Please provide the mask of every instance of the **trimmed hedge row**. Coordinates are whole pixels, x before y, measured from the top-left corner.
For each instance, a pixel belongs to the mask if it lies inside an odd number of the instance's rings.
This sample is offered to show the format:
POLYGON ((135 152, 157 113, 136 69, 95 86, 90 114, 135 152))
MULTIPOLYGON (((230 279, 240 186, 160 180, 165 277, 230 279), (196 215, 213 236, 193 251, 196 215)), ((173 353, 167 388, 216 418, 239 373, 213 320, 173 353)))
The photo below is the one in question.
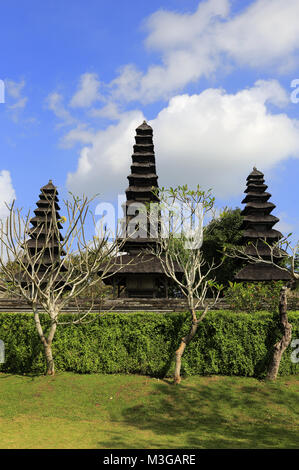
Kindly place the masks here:
MULTIPOLYGON (((188 313, 177 313, 161 314, 147 313, 109 313, 86 325, 74 325, 58 326, 53 345, 53 351, 56 370, 83 373, 132 373, 160 377, 173 375, 174 353, 179 344, 181 337, 189 331, 190 321, 188 313)), ((235 313, 224 311, 208 312, 205 319, 200 323, 196 336, 186 349, 182 359, 182 375, 207 375, 214 374, 264 377, 270 356, 272 347, 282 334, 273 313, 261 312, 257 314, 235 313)), ((6 362, 0 365, 0 371, 25 374, 32 373, 42 373, 46 370, 42 347, 36 332, 32 314, 24 313, 0 313, 0 337, 5 343, 6 362)), ((290 346, 283 356, 280 368, 280 375, 299 374, 299 365, 291 362, 292 349, 290 346)), ((293 338, 299 338, 299 312, 289 312, 289 320, 293 327, 293 338)), ((72 314, 62 314, 59 320, 66 321, 72 318, 72 314)), ((41 315, 42 322, 45 326, 48 321, 47 315, 41 315)))

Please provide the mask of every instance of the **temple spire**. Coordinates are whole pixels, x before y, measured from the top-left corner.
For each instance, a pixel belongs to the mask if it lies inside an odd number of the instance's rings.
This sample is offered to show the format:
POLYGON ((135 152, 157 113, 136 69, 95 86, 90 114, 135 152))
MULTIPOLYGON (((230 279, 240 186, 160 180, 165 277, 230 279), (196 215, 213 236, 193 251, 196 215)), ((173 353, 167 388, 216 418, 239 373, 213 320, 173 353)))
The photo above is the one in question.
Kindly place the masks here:
MULTIPOLYGON (((269 187, 265 184, 264 174, 254 167, 253 170, 247 178, 247 186, 244 192, 246 195, 242 202, 246 206, 241 213, 243 217, 243 222, 241 228, 243 231, 243 243, 246 247, 245 252, 250 255, 256 255, 256 246, 261 257, 267 261, 270 257, 270 248, 262 241, 264 240, 271 246, 282 238, 282 234, 272 227, 280 220, 271 213, 276 206, 269 200, 272 195, 265 190, 269 187)), ((257 263, 255 264, 248 264, 235 276, 235 280, 246 281, 280 280, 289 279, 288 274, 272 265, 264 263, 257 263)), ((275 254, 275 262, 279 262, 281 258, 277 250, 275 254)))
MULTIPOLYGON (((153 188, 158 188, 153 140, 153 131, 148 122, 144 121, 141 125, 137 127, 133 149, 131 172, 128 177, 129 185, 126 191, 126 201, 124 205, 125 227, 138 225, 137 220, 141 210, 145 210, 146 230, 142 229, 142 236, 139 230, 131 236, 127 233, 128 238, 121 247, 121 255, 114 258, 115 266, 121 268, 105 278, 104 283, 113 286, 113 295, 119 297, 124 296, 138 298, 168 297, 169 282, 160 260, 146 251, 151 246, 155 246, 156 240, 150 230, 150 226, 146 211, 148 203, 159 201, 158 194, 153 192, 153 188)), ((177 270, 181 273, 181 268, 177 267, 177 270)))
MULTIPOLYGON (((26 242, 26 246, 33 259, 40 253, 42 253, 41 258, 38 258, 35 268, 41 276, 56 263, 60 261, 60 257, 65 255, 65 251, 61 249, 61 244, 63 237, 60 232, 62 226, 59 221, 60 217, 59 212, 60 208, 58 204, 58 193, 57 189, 53 184, 52 180, 49 180, 48 184, 44 186, 40 189, 39 199, 36 204, 37 207, 34 211, 35 216, 30 219, 31 227, 28 232, 29 238, 26 242)), ((27 284, 25 277, 24 278, 24 284, 27 284)), ((65 268, 60 270, 65 271, 65 268)))
MULTIPOLYGON (((153 131, 151 126, 145 120, 141 125, 137 127, 133 149, 131 169, 131 173, 128 177, 129 185, 126 190, 125 219, 125 223, 127 228, 130 221, 136 215, 134 210, 132 210, 134 203, 141 203, 145 205, 154 202, 158 202, 158 197, 152 191, 158 188, 158 177, 156 173, 155 155, 153 141, 153 131)), ((130 253, 138 251, 145 248, 148 244, 152 244, 154 240, 150 240, 149 227, 147 227, 146 236, 142 236, 134 237, 134 240, 128 240, 125 244, 124 251, 130 253)))

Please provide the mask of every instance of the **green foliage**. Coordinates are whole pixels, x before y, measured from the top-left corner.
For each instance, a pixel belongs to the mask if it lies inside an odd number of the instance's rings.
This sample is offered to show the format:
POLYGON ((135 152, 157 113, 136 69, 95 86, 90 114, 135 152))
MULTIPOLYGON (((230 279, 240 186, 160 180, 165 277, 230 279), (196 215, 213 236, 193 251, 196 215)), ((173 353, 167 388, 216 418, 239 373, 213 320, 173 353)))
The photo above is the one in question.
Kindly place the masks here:
POLYGON ((281 287, 284 285, 284 281, 272 281, 268 283, 258 282, 248 283, 244 282, 236 283, 229 282, 229 288, 226 289, 225 294, 225 298, 229 305, 229 308, 234 311, 253 312, 260 310, 267 310, 271 312, 278 312, 279 299, 281 287))
MULTIPOLYGON (((155 313, 111 313, 99 318, 95 318, 94 322, 83 325, 67 325, 62 328, 58 328, 53 345, 56 370, 80 373, 110 373, 141 374, 157 377, 171 376, 173 372, 175 351, 179 345, 181 338, 190 330, 190 314, 186 313, 159 314, 155 313)), ((273 346, 282 335, 275 317, 269 313, 252 314, 223 311, 208 312, 204 321, 199 324, 196 336, 188 346, 182 358, 182 375, 207 375, 214 374, 264 377, 273 346)), ((42 348, 36 332, 32 315, 23 313, 0 313, 0 338, 4 341, 6 349, 6 362, 0 365, 0 371, 20 374, 37 373, 44 373, 45 366, 42 348)), ((290 346, 283 356, 280 368, 280 375, 299 373, 299 364, 292 364, 290 357, 292 349, 290 346)), ((289 320, 293 327, 293 338, 299 338, 299 312, 289 313, 289 320)), ((71 314, 62 314, 61 321, 70 320, 71 314)), ((46 315, 41 314, 41 320, 44 325, 48 322, 46 315)))
MULTIPOLYGON (((205 228, 204 233, 204 240, 201 249, 205 260, 210 264, 214 261, 217 266, 219 264, 223 256, 223 251, 226 245, 230 245, 237 246, 241 244, 242 240, 242 235, 241 226, 242 222, 241 209, 237 208, 235 209, 225 208, 217 219, 213 219, 205 228)), ((245 262, 237 258, 231 258, 227 257, 219 268, 215 271, 212 274, 218 282, 223 284, 228 285, 228 281, 234 281, 234 276, 241 268, 244 263, 245 262)))

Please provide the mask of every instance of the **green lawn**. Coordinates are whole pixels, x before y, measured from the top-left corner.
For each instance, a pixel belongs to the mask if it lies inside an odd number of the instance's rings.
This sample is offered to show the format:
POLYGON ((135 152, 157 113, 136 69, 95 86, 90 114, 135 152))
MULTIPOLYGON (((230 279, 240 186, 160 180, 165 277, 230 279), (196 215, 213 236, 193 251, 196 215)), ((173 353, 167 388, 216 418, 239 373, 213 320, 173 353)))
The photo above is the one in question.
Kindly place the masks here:
POLYGON ((173 386, 170 381, 132 375, 78 375, 71 373, 59 373, 54 377, 37 376, 33 377, 12 375, 0 373, 0 448, 142 448, 146 449, 159 448, 299 448, 299 376, 279 378, 276 383, 267 383, 251 378, 213 376, 209 377, 192 377, 184 379, 180 386, 173 386))

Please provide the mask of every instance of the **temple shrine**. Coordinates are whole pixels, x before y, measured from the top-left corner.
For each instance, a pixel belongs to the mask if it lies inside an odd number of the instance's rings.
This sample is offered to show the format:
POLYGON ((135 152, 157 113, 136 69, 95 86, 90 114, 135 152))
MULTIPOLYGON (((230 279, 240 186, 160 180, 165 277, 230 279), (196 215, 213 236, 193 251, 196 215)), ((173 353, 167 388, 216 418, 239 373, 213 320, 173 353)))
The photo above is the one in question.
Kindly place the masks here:
MULTIPOLYGON (((155 239, 151 233, 149 221, 147 221, 143 229, 129 235, 121 249, 125 254, 115 257, 115 262, 117 270, 119 265, 124 265, 121 269, 110 277, 105 279, 104 282, 113 286, 114 297, 118 297, 122 295, 126 297, 145 298, 168 297, 168 279, 158 258, 146 252, 147 248, 155 246, 155 239)), ((126 191, 126 201, 124 205, 124 210, 125 214, 123 226, 127 229, 130 225, 130 221, 138 215, 138 203, 145 205, 159 202, 158 196, 152 191, 158 188, 158 177, 156 173, 156 167, 153 140, 153 131, 151 126, 149 126, 145 120, 136 130, 135 143, 133 150, 131 172, 128 177, 129 185, 126 191), (129 209, 133 207, 133 211, 129 209)))
MULTIPOLYGON (((31 218, 30 222, 32 226, 28 232, 29 238, 25 243, 32 257, 37 259, 34 265, 34 269, 41 278, 47 271, 53 268, 49 267, 55 265, 55 261, 59 261, 61 257, 65 255, 65 251, 61 249, 61 244, 63 237, 60 232, 61 226, 59 212, 60 208, 58 204, 58 193, 57 189, 53 184, 51 179, 48 184, 42 187, 40 191, 39 199, 36 204, 37 207, 34 211, 35 217, 31 218), (39 257, 39 252, 42 255, 39 257)), ((26 275, 23 275, 23 285, 27 285, 26 275)), ((66 271, 66 268, 62 266, 61 272, 66 271)))
MULTIPOLYGON (((282 234, 272 227, 280 220, 271 213, 276 206, 269 200, 272 195, 265 190, 269 187, 265 184, 264 175, 254 167, 252 171, 247 178, 247 186, 245 191, 246 197, 241 201, 246 205, 241 214, 243 217, 243 222, 241 228, 243 231, 243 244, 245 247, 245 253, 249 255, 256 256, 258 251, 259 256, 266 260, 270 260, 270 248, 262 241, 264 240, 271 246, 282 238, 282 234)), ((237 273, 235 277, 236 281, 246 281, 250 282, 255 281, 290 280, 290 275, 286 272, 281 270, 273 265, 267 263, 259 262, 254 263, 250 262, 237 273)), ((274 254, 273 262, 279 263, 282 258, 281 253, 278 248, 274 254)))

